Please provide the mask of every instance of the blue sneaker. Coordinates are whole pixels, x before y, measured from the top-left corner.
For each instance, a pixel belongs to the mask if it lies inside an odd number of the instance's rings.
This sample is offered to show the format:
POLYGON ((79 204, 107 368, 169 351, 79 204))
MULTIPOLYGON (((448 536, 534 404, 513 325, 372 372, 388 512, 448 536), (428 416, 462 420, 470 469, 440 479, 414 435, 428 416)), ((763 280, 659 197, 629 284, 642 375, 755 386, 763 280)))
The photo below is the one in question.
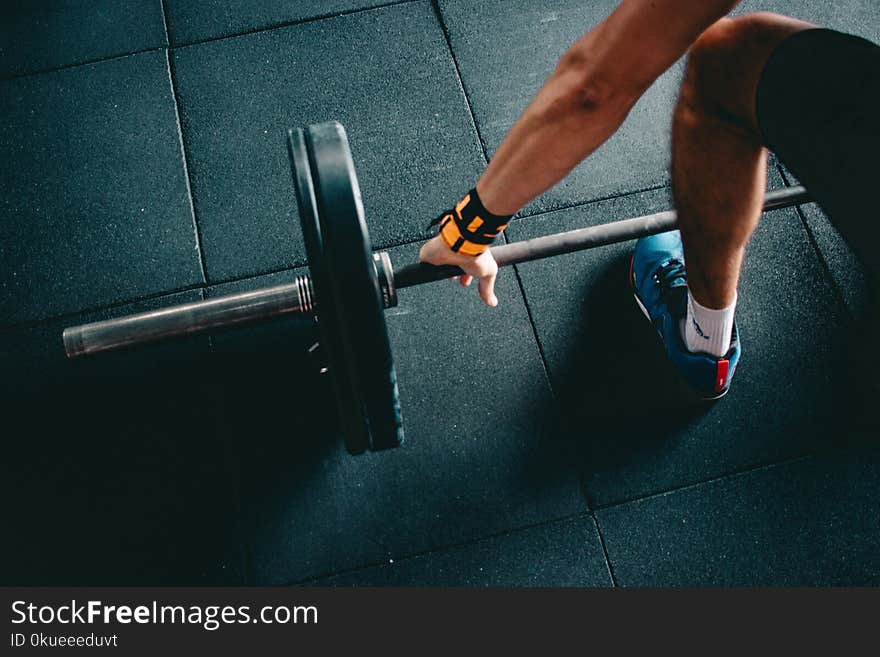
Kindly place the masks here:
POLYGON ((679 231, 676 230, 640 239, 636 245, 630 268, 630 279, 636 301, 647 318, 652 322, 663 342, 668 356, 690 385, 705 399, 718 399, 727 393, 741 353, 737 327, 734 321, 729 352, 722 358, 688 351, 681 336, 680 325, 687 312, 687 283, 683 247, 679 231))

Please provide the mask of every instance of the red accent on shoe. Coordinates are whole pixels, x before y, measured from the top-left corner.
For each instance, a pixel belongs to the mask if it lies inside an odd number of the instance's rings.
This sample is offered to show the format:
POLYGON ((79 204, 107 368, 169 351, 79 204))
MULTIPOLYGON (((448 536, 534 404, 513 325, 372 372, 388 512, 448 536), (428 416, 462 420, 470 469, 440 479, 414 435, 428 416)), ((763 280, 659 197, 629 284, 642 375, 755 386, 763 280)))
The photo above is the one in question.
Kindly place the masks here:
POLYGON ((631 287, 631 288, 635 289, 635 283, 633 275, 634 263, 634 253, 631 259, 629 270, 629 280, 631 287))
POLYGON ((727 382, 729 368, 729 360, 719 360, 717 364, 716 376, 715 393, 721 393, 724 389, 727 382))

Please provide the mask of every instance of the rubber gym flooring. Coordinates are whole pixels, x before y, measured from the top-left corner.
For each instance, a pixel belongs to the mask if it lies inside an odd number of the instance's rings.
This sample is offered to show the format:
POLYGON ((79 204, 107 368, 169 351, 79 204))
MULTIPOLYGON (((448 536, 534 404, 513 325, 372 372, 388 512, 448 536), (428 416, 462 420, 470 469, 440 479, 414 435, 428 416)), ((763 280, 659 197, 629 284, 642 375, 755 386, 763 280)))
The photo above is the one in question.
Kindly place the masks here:
MULTIPOLYGON (((64 359, 60 331, 67 325, 288 281, 306 265, 285 147, 285 128, 336 118, 348 126, 374 246, 389 249, 396 264, 414 259, 427 222, 469 188, 566 47, 613 9, 613 0, 410 0, 265 0, 93 0, 85 4, 39 0, 5 5, 0 30, 0 331, 3 538, 0 542, 0 584, 208 584, 656 586, 880 584, 880 449, 865 421, 875 403, 853 384, 853 368, 870 367, 872 347, 859 342, 869 301, 866 274, 816 206, 768 212, 750 245, 737 311, 745 358, 728 397, 712 405, 694 403, 664 358, 659 342, 632 302, 626 283, 627 244, 505 269, 499 283, 500 308, 489 310, 448 282, 406 289, 389 317, 409 442, 395 452, 349 457, 338 437, 328 384, 305 355, 316 336, 313 326, 291 320, 76 362, 64 359)), ((560 185, 529 206, 507 231, 511 241, 664 209, 669 205, 669 119, 684 65, 680 61, 647 92, 618 134, 560 185)), ((880 40, 880 5, 873 0, 768 0, 745 2, 738 11, 770 9, 880 40)), ((794 181, 775 161, 769 179, 776 188, 794 181)))

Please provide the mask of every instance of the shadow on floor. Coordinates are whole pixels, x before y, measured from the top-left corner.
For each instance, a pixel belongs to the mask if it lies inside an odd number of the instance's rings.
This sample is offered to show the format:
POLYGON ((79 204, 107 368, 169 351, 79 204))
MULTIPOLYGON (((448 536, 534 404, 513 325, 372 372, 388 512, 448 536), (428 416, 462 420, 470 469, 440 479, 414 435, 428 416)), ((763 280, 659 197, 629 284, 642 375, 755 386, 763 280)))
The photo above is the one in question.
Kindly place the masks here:
POLYGON ((72 362, 63 357, 58 326, 20 330, 10 357, 12 369, 3 391, 5 427, 2 486, 6 509, 2 564, 4 584, 50 585, 203 584, 241 582, 240 546, 231 485, 233 474, 226 449, 213 432, 216 407, 213 385, 203 376, 210 358, 203 342, 192 340, 72 362))
POLYGON ((665 449, 668 436, 680 433, 703 416, 708 408, 687 386, 673 366, 669 363, 656 332, 643 315, 630 294, 621 294, 622 281, 627 281, 630 259, 625 253, 602 268, 591 272, 589 285, 585 280, 580 312, 573 315, 581 321, 573 330, 572 349, 563 370, 552 373, 555 390, 560 400, 564 425, 568 433, 577 437, 579 456, 595 470, 611 469, 643 452, 665 449))

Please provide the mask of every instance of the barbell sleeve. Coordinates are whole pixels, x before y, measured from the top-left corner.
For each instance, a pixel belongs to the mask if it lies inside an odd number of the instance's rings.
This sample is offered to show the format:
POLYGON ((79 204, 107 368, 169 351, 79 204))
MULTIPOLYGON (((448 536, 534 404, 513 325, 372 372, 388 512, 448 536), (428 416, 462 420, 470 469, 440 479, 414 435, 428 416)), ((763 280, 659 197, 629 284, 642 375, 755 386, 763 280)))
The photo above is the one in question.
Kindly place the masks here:
POLYGON ((242 293, 225 296, 68 328, 63 331, 63 340, 67 357, 73 358, 207 331, 269 319, 283 315, 314 312, 315 303, 311 281, 308 276, 298 276, 293 283, 242 293))
MULTIPOLYGON (((665 232, 676 228, 677 216, 674 210, 652 214, 501 245, 491 249, 492 254, 500 267, 512 265, 616 243, 665 232)), ((437 266, 424 263, 412 263, 394 271, 394 282, 397 289, 408 287, 462 275, 463 271, 455 266, 437 266)), ((768 211, 811 202, 812 198, 803 186, 795 186, 769 192, 765 195, 764 210, 768 211)))

